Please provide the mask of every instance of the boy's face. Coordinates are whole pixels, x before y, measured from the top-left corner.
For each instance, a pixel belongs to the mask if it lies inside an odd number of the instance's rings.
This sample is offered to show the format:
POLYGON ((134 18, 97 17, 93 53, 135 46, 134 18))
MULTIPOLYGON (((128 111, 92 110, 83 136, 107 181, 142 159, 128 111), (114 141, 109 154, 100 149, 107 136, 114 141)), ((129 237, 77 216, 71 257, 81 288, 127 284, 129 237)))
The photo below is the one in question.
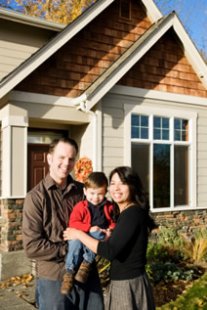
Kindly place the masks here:
POLYGON ((84 193, 86 197, 87 200, 94 205, 97 205, 102 202, 105 197, 106 193, 106 188, 104 187, 101 187, 97 188, 84 188, 84 193))

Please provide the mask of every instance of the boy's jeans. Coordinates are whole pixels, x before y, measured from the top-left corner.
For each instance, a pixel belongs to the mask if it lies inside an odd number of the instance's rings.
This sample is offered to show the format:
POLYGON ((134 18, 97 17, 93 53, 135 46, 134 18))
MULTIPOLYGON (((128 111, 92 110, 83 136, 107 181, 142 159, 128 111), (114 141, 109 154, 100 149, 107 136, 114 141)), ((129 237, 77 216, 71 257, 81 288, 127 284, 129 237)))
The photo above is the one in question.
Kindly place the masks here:
MULTIPOLYGON (((84 245, 78 240, 76 239, 77 240, 72 240, 68 241, 68 246, 69 250, 66 256, 66 270, 73 271, 77 271, 79 265, 83 260, 83 259, 89 263, 91 263, 94 261, 96 254, 94 253, 84 245)), ((96 231, 94 232, 87 233, 94 238, 99 240, 103 240, 105 236, 105 234, 99 231, 96 231)))

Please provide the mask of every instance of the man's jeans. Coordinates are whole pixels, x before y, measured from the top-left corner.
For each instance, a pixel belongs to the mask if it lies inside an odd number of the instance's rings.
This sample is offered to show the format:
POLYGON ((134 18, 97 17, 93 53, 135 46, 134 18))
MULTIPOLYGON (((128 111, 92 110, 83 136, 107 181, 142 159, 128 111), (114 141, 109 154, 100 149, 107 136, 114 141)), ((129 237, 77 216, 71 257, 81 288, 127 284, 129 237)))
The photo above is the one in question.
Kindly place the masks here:
POLYGON ((102 291, 97 271, 94 267, 90 274, 88 279, 87 284, 80 284, 75 283, 74 288, 71 293, 67 296, 61 294, 60 291, 61 281, 54 281, 41 278, 37 279, 36 290, 36 298, 37 304, 40 310, 104 310, 102 291))
MULTIPOLYGON (((76 239, 77 240, 72 240, 68 241, 68 248, 69 250, 66 256, 66 270, 69 271, 67 270, 77 271, 78 267, 83 260, 83 259, 89 263, 91 263, 94 261, 95 257, 96 254, 94 253, 84 245, 78 240, 76 239)), ((88 234, 94 238, 99 240, 103 240, 105 238, 105 234, 104 233, 99 231, 94 231, 96 232, 89 232, 88 234)))

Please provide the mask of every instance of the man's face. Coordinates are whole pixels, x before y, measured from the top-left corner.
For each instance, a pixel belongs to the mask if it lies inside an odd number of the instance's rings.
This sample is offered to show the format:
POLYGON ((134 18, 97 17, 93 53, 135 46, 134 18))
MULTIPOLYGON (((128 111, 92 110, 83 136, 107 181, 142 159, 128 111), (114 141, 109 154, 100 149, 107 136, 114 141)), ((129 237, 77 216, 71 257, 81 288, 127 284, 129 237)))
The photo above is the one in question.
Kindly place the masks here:
POLYGON ((71 145, 67 143, 61 142, 59 142, 56 146, 52 154, 48 154, 47 159, 48 159, 48 163, 50 167, 50 173, 51 177, 55 180, 56 183, 62 183, 67 177, 69 173, 73 170, 75 163, 76 156, 76 152, 75 148, 71 145))

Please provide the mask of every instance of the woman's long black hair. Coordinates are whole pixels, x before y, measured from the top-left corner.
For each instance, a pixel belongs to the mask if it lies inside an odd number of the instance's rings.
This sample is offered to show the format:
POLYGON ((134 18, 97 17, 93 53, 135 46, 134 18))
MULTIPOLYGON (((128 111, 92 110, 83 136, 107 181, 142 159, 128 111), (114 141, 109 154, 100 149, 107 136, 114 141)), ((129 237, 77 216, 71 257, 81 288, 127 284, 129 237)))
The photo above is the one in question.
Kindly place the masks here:
POLYGON ((120 166, 113 169, 110 173, 109 178, 109 182, 111 182, 112 176, 116 173, 117 173, 121 181, 129 186, 130 196, 130 200, 135 203, 142 208, 145 209, 148 215, 148 227, 150 230, 157 228, 158 226, 150 215, 149 213, 150 209, 149 203, 140 178, 138 174, 130 167, 126 166, 120 166))

